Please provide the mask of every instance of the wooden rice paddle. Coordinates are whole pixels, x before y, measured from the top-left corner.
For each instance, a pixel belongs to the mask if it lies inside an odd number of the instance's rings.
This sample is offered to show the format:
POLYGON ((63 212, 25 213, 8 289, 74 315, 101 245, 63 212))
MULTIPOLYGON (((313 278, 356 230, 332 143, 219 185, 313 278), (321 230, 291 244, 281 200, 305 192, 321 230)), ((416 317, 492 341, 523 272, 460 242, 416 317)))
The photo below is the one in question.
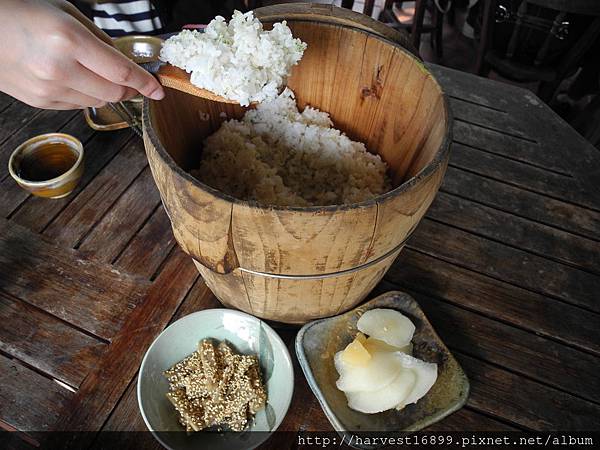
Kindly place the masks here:
POLYGON ((189 74, 184 70, 169 64, 163 64, 155 75, 163 86, 181 91, 185 93, 217 102, 235 104, 239 103, 235 100, 231 100, 213 93, 213 92, 196 86, 191 83, 189 74))

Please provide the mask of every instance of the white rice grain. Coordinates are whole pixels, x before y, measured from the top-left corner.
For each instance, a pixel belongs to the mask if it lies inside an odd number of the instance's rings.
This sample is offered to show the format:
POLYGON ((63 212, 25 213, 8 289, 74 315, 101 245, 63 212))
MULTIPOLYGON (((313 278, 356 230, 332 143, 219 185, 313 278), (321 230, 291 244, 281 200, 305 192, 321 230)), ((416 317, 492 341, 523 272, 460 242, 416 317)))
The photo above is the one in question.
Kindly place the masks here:
POLYGON ((237 101, 243 106, 269 99, 273 99, 278 95, 280 87, 284 86, 291 69, 301 58, 307 45, 299 39, 294 38, 285 21, 273 24, 273 30, 265 31, 260 21, 254 17, 252 12, 244 13, 236 11, 228 24, 223 17, 218 16, 208 24, 204 32, 185 30, 167 40, 163 45, 159 58, 192 74, 190 78, 192 84, 229 99, 237 101))
POLYGON ((256 109, 248 111, 241 120, 230 120, 223 123, 217 132, 205 139, 199 168, 191 173, 201 181, 238 199, 253 200, 266 205, 297 206, 320 206, 361 202, 391 190, 391 182, 386 173, 388 165, 378 156, 368 152, 364 144, 352 140, 335 128, 328 114, 307 106, 302 113, 298 112, 293 92, 287 88, 275 100, 259 104, 256 109))

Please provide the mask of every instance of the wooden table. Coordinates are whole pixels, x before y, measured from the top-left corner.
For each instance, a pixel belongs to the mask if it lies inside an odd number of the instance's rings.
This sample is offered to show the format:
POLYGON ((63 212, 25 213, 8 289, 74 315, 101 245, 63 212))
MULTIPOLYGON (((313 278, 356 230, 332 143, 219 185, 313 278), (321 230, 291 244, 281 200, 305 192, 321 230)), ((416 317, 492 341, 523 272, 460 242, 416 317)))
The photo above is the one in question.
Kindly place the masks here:
MULTIPOLYGON (((434 430, 598 430, 600 426, 600 300, 600 163, 597 152, 529 91, 431 65, 448 95, 455 117, 452 155, 446 177, 437 199, 377 291, 396 289, 407 291, 417 299, 470 378, 472 389, 467 406, 429 429, 434 430)), ((197 273, 190 259, 177 248, 148 167, 141 140, 128 131, 94 132, 86 126, 81 112, 38 111, 3 95, 0 99, 0 166, 5 168, 10 152, 24 139, 42 132, 59 131, 74 134, 86 144, 86 174, 77 191, 66 199, 52 201, 31 197, 19 189, 4 169, 0 199, 0 417, 3 428, 25 431, 24 438, 38 430, 145 430, 136 402, 136 376, 141 358, 152 340, 170 321, 196 310, 220 306, 197 273)), ((280 429, 285 430, 332 430, 296 366, 297 383, 291 408, 280 429)), ((98 448, 102 440, 92 433, 84 434, 84 446, 98 448)), ((280 329, 292 352, 296 328, 280 329)), ((268 447, 282 447, 275 436, 268 447)), ((158 445, 148 436, 147 447, 158 445)))

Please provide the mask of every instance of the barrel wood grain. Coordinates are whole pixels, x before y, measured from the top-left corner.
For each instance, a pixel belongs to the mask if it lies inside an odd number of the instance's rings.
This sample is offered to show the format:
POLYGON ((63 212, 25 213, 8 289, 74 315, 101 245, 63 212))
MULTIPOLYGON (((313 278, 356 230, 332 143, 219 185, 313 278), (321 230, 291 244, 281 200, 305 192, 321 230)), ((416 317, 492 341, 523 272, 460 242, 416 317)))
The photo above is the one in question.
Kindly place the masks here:
MULTIPOLYGON (((361 300, 381 277, 380 268, 390 266, 390 254, 396 254, 425 213, 438 189, 447 166, 451 119, 442 89, 420 61, 396 43, 356 28, 320 20, 306 4, 302 7, 311 12, 308 18, 286 17, 293 34, 309 44, 303 60, 292 72, 287 85, 295 92, 299 107, 310 105, 327 111, 334 123, 352 138, 365 142, 368 149, 379 154, 388 163, 395 190, 361 204, 307 208, 266 207, 234 199, 207 187, 187 173, 199 163, 202 139, 215 130, 223 119, 220 110, 228 117, 239 117, 244 109, 167 89, 167 97, 158 103, 146 100, 144 110, 144 140, 153 175, 160 191, 163 204, 172 223, 175 237, 185 252, 193 257, 207 281, 222 301, 266 318, 296 323, 342 311, 361 300), (269 274, 301 277, 337 274, 325 280, 282 280, 269 274), (358 272, 348 275, 343 272, 357 268, 358 272), (305 301, 301 308, 297 302, 300 297, 305 301)), ((331 8, 333 16, 339 9, 331 8)))

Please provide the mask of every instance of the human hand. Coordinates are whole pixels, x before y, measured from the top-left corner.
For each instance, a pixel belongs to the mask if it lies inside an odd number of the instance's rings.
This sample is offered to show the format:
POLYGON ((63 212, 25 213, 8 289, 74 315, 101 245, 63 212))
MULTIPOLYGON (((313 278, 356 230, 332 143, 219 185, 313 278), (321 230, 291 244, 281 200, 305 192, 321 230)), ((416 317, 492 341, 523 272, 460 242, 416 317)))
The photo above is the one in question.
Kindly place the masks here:
POLYGON ((0 5, 0 40, 2 47, 0 54, 0 90, 34 107, 50 109, 73 109, 87 107, 99 107, 108 102, 116 102, 135 97, 138 93, 156 100, 163 99, 164 91, 156 79, 122 54, 112 46, 110 37, 99 29, 71 4, 63 0, 1 0, 0 5))

